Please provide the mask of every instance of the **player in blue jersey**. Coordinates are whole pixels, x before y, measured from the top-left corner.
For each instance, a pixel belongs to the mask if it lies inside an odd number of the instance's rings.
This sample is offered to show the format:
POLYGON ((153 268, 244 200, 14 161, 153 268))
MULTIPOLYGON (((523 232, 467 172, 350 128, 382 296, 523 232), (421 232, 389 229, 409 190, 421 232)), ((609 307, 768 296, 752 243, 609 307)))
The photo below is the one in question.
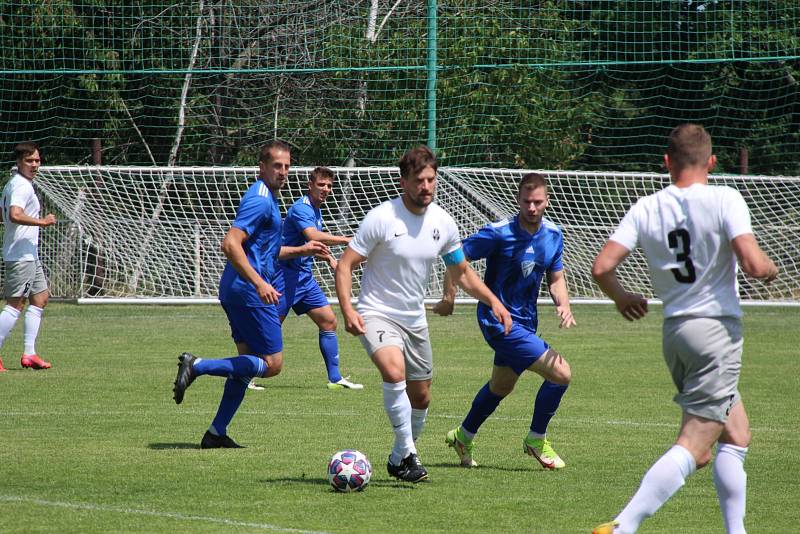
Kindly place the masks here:
POLYGON ((283 142, 275 140, 262 147, 259 159, 259 179, 250 187, 242 198, 235 219, 223 240, 221 248, 228 259, 220 281, 219 298, 229 321, 238 356, 224 359, 203 359, 186 352, 179 357, 178 372, 174 385, 174 400, 178 405, 182 402, 185 391, 198 376, 207 375, 226 377, 223 394, 217 414, 201 441, 200 448, 241 448, 227 433, 227 428, 243 399, 252 377, 271 377, 280 373, 283 362, 281 328, 277 308, 281 294, 273 286, 278 259, 297 256, 329 253, 326 245, 313 240, 300 247, 281 247, 282 223, 277 198, 280 190, 286 182, 290 165, 290 147, 283 142))
MULTIPOLYGON (((351 382, 340 374, 338 340, 336 332, 337 319, 326 297, 313 275, 313 258, 305 256, 280 261, 275 286, 282 294, 278 310, 282 322, 291 308, 298 315, 307 314, 319 328, 319 346, 327 371, 329 389, 363 389, 363 385, 351 382)), ((304 245, 308 241, 318 241, 328 245, 347 245, 350 241, 350 237, 333 235, 323 230, 321 207, 333 189, 334 174, 330 169, 323 167, 316 167, 309 177, 307 193, 297 200, 289 209, 284 220, 283 233, 283 245, 295 247, 304 245)), ((337 263, 334 257, 329 254, 324 257, 334 271, 337 263)))
MULTIPOLYGON (((523 441, 524 452, 536 458, 545 469, 561 469, 566 464, 553 449, 546 435, 548 424, 555 413, 571 379, 570 366, 564 358, 537 335, 538 317, 536 304, 542 278, 547 275, 550 294, 560 318, 560 327, 568 328, 574 325, 562 263, 563 239, 560 229, 543 216, 549 200, 546 180, 541 174, 529 173, 522 177, 518 190, 519 215, 486 225, 462 243, 464 252, 469 260, 486 259, 485 283, 507 308, 513 319, 512 331, 504 337, 502 326, 484 304, 478 304, 477 313, 478 322, 485 339, 495 352, 493 371, 489 382, 478 392, 468 413, 461 426, 447 433, 446 442, 455 449, 464 467, 477 466, 473 458, 474 437, 483 423, 512 390, 523 371, 528 370, 539 374, 545 379, 536 397, 530 431, 523 441)), ((443 298, 433 309, 442 316, 452 314, 456 288, 446 273, 443 298)))

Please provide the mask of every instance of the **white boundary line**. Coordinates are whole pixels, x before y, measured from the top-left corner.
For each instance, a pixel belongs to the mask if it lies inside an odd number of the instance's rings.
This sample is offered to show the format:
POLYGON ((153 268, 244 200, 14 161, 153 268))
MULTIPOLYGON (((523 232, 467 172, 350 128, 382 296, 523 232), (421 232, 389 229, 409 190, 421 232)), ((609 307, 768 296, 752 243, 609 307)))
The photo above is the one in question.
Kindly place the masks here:
MULTIPOLYGON (((81 298, 73 299, 67 298, 63 299, 51 298, 52 301, 72 302, 82 305, 127 304, 154 305, 185 305, 208 304, 219 304, 219 300, 214 297, 99 297, 95 298, 81 298)), ((800 307, 800 301, 765 301, 741 300, 740 305, 744 307, 751 306, 778 307, 800 307)), ((575 298, 569 302, 573 305, 587 304, 596 305, 614 304, 610 299, 585 299, 575 298)), ((471 298, 456 298, 455 304, 477 304, 478 300, 471 298)), ((433 298, 424 299, 425 304, 436 304, 440 300, 433 298)), ((663 303, 658 299, 648 299, 648 303, 652 305, 660 305, 663 303)), ((554 304, 550 301, 544 298, 537 304, 546 306, 554 304)), ((338 300, 329 297, 328 302, 332 305, 338 305, 338 300)), ((358 299, 352 299, 352 303, 356 303, 358 299)))
POLYGON ((229 526, 244 527, 271 531, 307 534, 325 534, 321 531, 311 531, 277 526, 269 524, 248 522, 205 516, 188 515, 172 512, 163 512, 131 508, 93 504, 94 503, 78 503, 58 501, 51 501, 42 499, 7 495, 0 495, 0 501, 14 503, 21 503, 77 510, 83 510, 137 515, 173 519, 181 521, 198 521, 229 526))
MULTIPOLYGON (((680 420, 677 416, 674 421, 657 422, 651 421, 637 421, 621 419, 611 419, 605 420, 586 418, 576 418, 558 415, 558 423, 564 425, 602 425, 647 428, 677 428, 680 420)), ((130 416, 141 415, 141 411, 130 411, 64 412, 13 411, 9 412, 3 412, 3 416, 12 417, 50 417, 69 416, 73 418, 80 417, 113 416, 130 416)), ((326 417, 331 418, 352 415, 353 412, 284 412, 280 415, 295 417, 326 417)), ((796 430, 786 427, 752 426, 751 431, 762 432, 797 434, 796 430)), ((518 417, 512 416, 492 415, 492 421, 530 421, 530 416, 518 417)), ((237 414, 256 416, 275 415, 272 411, 240 409, 237 414)), ((439 414, 429 414, 428 419, 447 419, 462 420, 464 415, 439 414)), ((181 415, 188 415, 207 416, 210 412, 197 410, 181 410, 181 415)), ((159 411, 159 415, 167 412, 159 411)))

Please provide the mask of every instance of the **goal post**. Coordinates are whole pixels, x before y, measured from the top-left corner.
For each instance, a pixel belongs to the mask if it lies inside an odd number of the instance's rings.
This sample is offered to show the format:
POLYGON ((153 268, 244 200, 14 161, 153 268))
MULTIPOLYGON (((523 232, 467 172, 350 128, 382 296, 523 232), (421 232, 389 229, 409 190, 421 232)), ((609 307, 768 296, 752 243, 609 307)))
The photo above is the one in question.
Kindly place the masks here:
MULTIPOLYGON (((225 261, 219 246, 234 217, 241 197, 257 175, 257 167, 175 167, 41 166, 35 182, 45 207, 56 211, 59 221, 55 228, 41 231, 41 254, 55 296, 93 302, 216 302, 217 286, 225 261)), ((562 228, 565 241, 564 261, 571 298, 579 302, 606 299, 589 275, 593 259, 628 208, 640 197, 655 192, 670 183, 667 174, 536 171, 548 176, 551 200, 547 216, 562 228)), ((771 286, 739 275, 741 300, 756 303, 800 304, 800 177, 712 175, 709 183, 730 185, 740 191, 749 205, 757 240, 782 269, 779 277, 771 286)), ((487 223, 516 213, 516 188, 524 170, 440 167, 436 201, 455 218, 463 238, 487 223)), ((400 194, 398 169, 394 167, 331 167, 336 177, 334 189, 321 209, 327 232, 351 236, 369 209, 400 194)), ((620 269, 620 275, 631 289, 655 299, 641 251, 635 251, 620 269)), ((280 198, 282 213, 305 191, 311 167, 294 167, 280 198)), ((333 274, 325 262, 315 262, 316 275, 324 292, 335 302, 333 274)), ((426 298, 435 300, 441 296, 443 265, 440 261, 428 285, 426 298)), ((475 269, 482 272, 483 264, 477 261, 475 269)), ((333 247, 338 257, 343 247, 333 247)), ((358 276, 353 291, 358 294, 358 276)))

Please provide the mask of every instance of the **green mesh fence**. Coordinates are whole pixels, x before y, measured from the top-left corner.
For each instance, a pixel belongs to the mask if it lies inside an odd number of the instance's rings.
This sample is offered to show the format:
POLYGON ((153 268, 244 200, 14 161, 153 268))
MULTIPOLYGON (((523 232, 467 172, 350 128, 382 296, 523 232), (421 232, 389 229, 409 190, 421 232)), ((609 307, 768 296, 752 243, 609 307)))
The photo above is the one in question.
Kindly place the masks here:
POLYGON ((768 174, 800 174, 798 89, 800 5, 796 0, 551 1, 431 0, 196 1, 4 0, 0 5, 0 139, 5 155, 15 141, 39 140, 47 164, 92 163, 94 139, 105 164, 182 165, 253 164, 257 147, 276 136, 292 143, 298 164, 391 165, 412 144, 434 140, 444 164, 466 166, 657 171, 667 132, 679 122, 704 123, 714 138, 722 171, 768 174))

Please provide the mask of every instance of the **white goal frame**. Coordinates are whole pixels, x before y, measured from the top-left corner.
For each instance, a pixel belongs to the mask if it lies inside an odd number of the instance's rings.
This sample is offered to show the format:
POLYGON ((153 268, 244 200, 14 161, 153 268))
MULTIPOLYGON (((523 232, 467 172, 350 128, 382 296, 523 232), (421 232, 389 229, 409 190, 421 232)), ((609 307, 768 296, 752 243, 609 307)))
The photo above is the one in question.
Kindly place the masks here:
MULTIPOLYGON (((42 166, 35 181, 44 209, 55 212, 59 223, 40 232, 42 258, 54 296, 83 303, 136 303, 177 304, 216 303, 216 286, 225 260, 218 246, 233 219, 242 194, 257 176, 257 167, 172 167, 42 166)), ((590 278, 591 261, 629 207, 640 197, 658 190, 670 183, 668 175, 647 173, 536 171, 548 177, 551 201, 547 216, 562 227, 565 240, 564 260, 571 299, 575 302, 609 302, 590 278)), ((768 286, 739 274, 740 292, 744 304, 800 305, 800 177, 712 175, 709 183, 730 185, 741 192, 750 206, 756 238, 782 271, 777 281, 768 286)), ((517 183, 526 170, 440 167, 436 201, 454 217, 464 238, 486 223, 517 213, 515 198, 517 183)), ((327 231, 351 236, 366 212, 377 204, 399 194, 399 170, 395 167, 331 167, 336 176, 334 191, 322 209, 327 231)), ((619 271, 628 286, 656 302, 641 252, 636 250, 619 271)), ((293 167, 281 198, 282 212, 304 192, 312 167, 293 167)), ((331 271, 321 262, 316 262, 316 275, 331 302, 336 302, 331 271)), ((433 302, 440 296, 443 265, 440 261, 427 289, 426 301, 433 302)), ((541 304, 551 302, 543 286, 541 304)), ((475 302, 463 294, 459 293, 461 302, 475 302)), ((354 295, 358 290, 358 278, 354 279, 354 295)), ((473 265, 482 273, 482 262, 473 265)))

